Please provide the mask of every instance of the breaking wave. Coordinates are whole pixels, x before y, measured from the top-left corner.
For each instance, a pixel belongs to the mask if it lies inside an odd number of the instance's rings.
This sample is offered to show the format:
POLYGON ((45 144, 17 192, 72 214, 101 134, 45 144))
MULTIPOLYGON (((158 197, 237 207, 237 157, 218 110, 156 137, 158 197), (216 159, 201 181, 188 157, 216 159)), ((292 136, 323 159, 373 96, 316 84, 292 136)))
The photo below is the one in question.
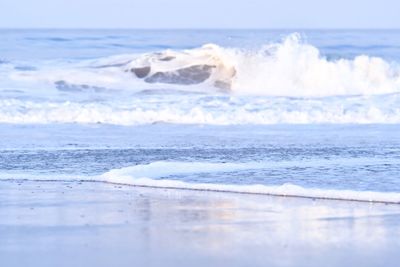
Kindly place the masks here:
POLYGON ((156 84, 171 84, 186 87, 193 85, 203 85, 195 89, 203 90, 207 87, 223 87, 225 92, 243 95, 281 96, 294 97, 317 97, 347 95, 370 95, 395 93, 400 91, 400 66, 394 62, 388 62, 381 58, 364 55, 360 55, 352 59, 340 59, 330 60, 321 54, 318 48, 303 42, 299 34, 292 34, 280 43, 274 43, 266 45, 258 50, 252 51, 236 48, 227 48, 212 44, 208 44, 201 47, 187 50, 167 50, 135 55, 121 55, 93 60, 87 60, 72 64, 48 63, 38 70, 31 66, 15 66, 14 72, 10 73, 10 77, 15 81, 44 81, 50 83, 64 82, 69 84, 133 90, 143 89, 143 84, 147 84, 146 88, 151 88, 155 84, 156 88, 161 88, 156 84))
POLYGON ((269 44, 258 50, 251 51, 237 48, 226 48, 212 44, 188 50, 167 50, 135 55, 119 55, 105 58, 67 62, 57 61, 33 64, 5 62, 0 67, 0 123, 104 123, 122 125, 131 125, 161 122, 184 124, 211 124, 222 125, 245 124, 308 123, 400 123, 400 66, 395 62, 388 62, 381 58, 361 55, 351 59, 342 59, 331 60, 323 56, 317 48, 302 41, 298 34, 292 34, 279 43, 269 44))
POLYGON ((120 125, 134 125, 158 123, 188 124, 233 125, 256 124, 260 125, 275 124, 307 124, 330 123, 361 124, 382 123, 387 124, 400 123, 400 94, 394 94, 375 96, 337 97, 319 99, 254 97, 192 95, 180 95, 173 94, 159 96, 149 95, 134 97, 130 100, 98 101, 39 101, 20 99, 0 99, 0 123, 24 124, 73 123, 82 123, 87 124, 98 123, 120 125))

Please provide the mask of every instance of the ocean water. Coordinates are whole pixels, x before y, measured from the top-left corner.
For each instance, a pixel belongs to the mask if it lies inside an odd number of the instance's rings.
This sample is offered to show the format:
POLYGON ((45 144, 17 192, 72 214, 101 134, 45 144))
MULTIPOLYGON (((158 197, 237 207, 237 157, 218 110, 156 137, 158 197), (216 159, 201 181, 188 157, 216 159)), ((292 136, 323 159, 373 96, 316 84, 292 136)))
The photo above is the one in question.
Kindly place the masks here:
POLYGON ((0 30, 0 180, 74 180, 119 183, 144 186, 233 192, 400 203, 400 31, 394 30, 306 30, 31 30, 0 30))

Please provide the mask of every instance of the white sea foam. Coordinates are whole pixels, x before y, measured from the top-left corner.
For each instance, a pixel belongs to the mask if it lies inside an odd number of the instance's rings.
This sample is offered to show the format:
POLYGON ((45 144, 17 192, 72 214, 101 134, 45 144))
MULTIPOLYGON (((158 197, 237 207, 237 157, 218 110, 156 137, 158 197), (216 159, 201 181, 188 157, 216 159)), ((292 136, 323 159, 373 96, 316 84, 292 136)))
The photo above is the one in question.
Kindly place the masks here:
POLYGON ((230 79, 231 89, 233 94, 248 95, 314 97, 345 95, 367 95, 392 93, 400 91, 400 67, 396 64, 391 64, 378 57, 370 57, 366 55, 360 55, 352 59, 329 60, 322 56, 317 48, 301 41, 300 35, 294 34, 288 37, 281 43, 268 44, 259 50, 253 51, 231 48, 226 48, 211 44, 196 49, 181 51, 166 51, 152 55, 146 54, 137 58, 128 64, 128 68, 135 66, 151 66, 152 70, 159 72, 170 72, 193 65, 208 65, 215 66, 214 72, 205 84, 211 85, 218 80, 226 81, 230 79), (169 61, 158 60, 161 58, 174 58, 169 61))
POLYGON ((120 169, 115 169, 108 172, 101 176, 105 178, 122 177, 138 177, 136 178, 144 177, 157 178, 164 177, 170 175, 186 174, 202 172, 207 173, 214 173, 232 171, 251 169, 258 168, 262 167, 263 165, 259 163, 219 163, 197 162, 175 162, 159 161, 144 165, 138 165, 127 167, 120 169))
POLYGON ((256 184, 252 185, 219 184, 209 183, 191 183, 183 181, 168 179, 158 179, 164 177, 169 177, 175 175, 193 173, 211 173, 260 168, 263 164, 255 163, 244 163, 240 164, 226 163, 211 163, 169 162, 155 162, 147 165, 140 165, 119 169, 112 170, 100 176, 98 179, 111 183, 124 184, 136 186, 193 190, 238 193, 284 196, 340 200, 375 202, 400 203, 400 193, 344 190, 306 188, 292 184, 285 184, 278 186, 272 186, 256 184))
POLYGON ((217 174, 239 171, 259 169, 267 166, 262 163, 218 163, 196 162, 172 162, 160 161, 142 165, 138 165, 117 169, 111 170, 101 175, 93 176, 58 174, 37 174, 16 171, 2 172, 0 175, 1 180, 63 181, 102 182, 135 186, 184 190, 190 190, 220 192, 250 194, 269 195, 287 197, 297 197, 317 199, 325 199, 351 201, 374 202, 393 203, 400 204, 400 193, 394 192, 386 192, 364 191, 344 190, 313 188, 306 188, 293 184, 287 183, 280 185, 244 184, 198 183, 172 179, 176 176, 205 173, 219 175, 217 174))
POLYGON ((329 99, 301 99, 279 98, 265 98, 202 96, 183 96, 173 95, 142 97, 135 97, 131 100, 97 101, 40 101, 8 98, 0 100, 0 123, 37 123, 41 124, 54 123, 100 123, 120 125, 129 125, 148 124, 161 122, 179 124, 200 124, 223 125, 257 124, 261 125, 285 123, 294 124, 319 123, 359 123, 363 124, 376 123, 400 123, 400 94, 379 96, 335 98, 329 99))
MULTIPOLYGON (((400 68, 398 64, 393 62, 388 62, 378 57, 371 57, 367 55, 359 55, 352 59, 343 59, 329 60, 323 56, 317 48, 302 41, 298 34, 292 34, 281 42, 268 44, 258 50, 245 50, 237 48, 228 48, 210 44, 194 49, 179 51, 169 50, 143 54, 118 55, 106 58, 71 63, 47 62, 38 70, 14 70, 6 63, 2 68, 8 73, 3 75, 15 82, 19 81, 52 83, 62 80, 72 84, 80 84, 130 90, 138 90, 143 82, 130 72, 126 72, 131 67, 151 63, 157 71, 171 71, 193 65, 205 64, 226 66, 226 68, 216 68, 222 72, 233 67, 236 71, 232 81, 232 93, 245 95, 321 97, 326 96, 349 95, 371 95, 392 93, 400 91, 400 68), (171 60, 156 60, 163 56, 175 59, 171 60)), ((207 86, 196 87, 196 89, 210 90, 207 86)), ((160 88, 157 84, 145 86, 160 88)), ((204 85, 211 85, 208 81, 204 85)))
POLYGON ((345 95, 366 95, 399 92, 400 88, 400 69, 398 64, 391 64, 378 57, 370 57, 366 55, 360 55, 352 59, 329 60, 322 56, 317 48, 301 41, 297 34, 287 37, 283 43, 268 45, 260 51, 252 52, 246 52, 230 51, 234 56, 238 75, 235 81, 233 89, 241 93, 247 93, 274 96, 304 96, 313 97, 345 95))

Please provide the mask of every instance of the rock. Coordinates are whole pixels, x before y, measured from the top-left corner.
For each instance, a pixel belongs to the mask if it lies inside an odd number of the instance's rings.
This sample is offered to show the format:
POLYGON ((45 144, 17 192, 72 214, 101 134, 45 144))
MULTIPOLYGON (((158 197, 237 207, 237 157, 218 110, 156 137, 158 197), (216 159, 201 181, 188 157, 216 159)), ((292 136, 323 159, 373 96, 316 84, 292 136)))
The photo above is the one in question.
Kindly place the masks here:
POLYGON ((150 66, 146 66, 144 67, 132 68, 131 71, 139 78, 143 78, 147 76, 150 72, 151 71, 151 67, 150 66))
POLYGON ((211 74, 212 70, 216 66, 204 65, 196 65, 184 68, 173 71, 165 72, 157 72, 145 79, 146 82, 151 83, 159 83, 178 84, 185 85, 198 84, 203 82, 209 78, 211 74))

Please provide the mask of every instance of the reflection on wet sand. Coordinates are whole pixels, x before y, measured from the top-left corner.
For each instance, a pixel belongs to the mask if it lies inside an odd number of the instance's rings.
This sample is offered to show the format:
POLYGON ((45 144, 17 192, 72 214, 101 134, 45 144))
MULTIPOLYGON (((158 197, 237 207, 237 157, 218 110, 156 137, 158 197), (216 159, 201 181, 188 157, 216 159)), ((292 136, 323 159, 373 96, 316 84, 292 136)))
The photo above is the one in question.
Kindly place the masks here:
POLYGON ((0 188, 0 257, 7 266, 49 266, 61 262, 61 266, 108 266, 112 264, 116 266, 205 266, 311 266, 396 266, 400 244, 400 206, 340 201, 329 201, 223 193, 157 189, 111 185, 102 183, 2 181, 0 188), (22 252, 26 257, 20 257, 22 252))

